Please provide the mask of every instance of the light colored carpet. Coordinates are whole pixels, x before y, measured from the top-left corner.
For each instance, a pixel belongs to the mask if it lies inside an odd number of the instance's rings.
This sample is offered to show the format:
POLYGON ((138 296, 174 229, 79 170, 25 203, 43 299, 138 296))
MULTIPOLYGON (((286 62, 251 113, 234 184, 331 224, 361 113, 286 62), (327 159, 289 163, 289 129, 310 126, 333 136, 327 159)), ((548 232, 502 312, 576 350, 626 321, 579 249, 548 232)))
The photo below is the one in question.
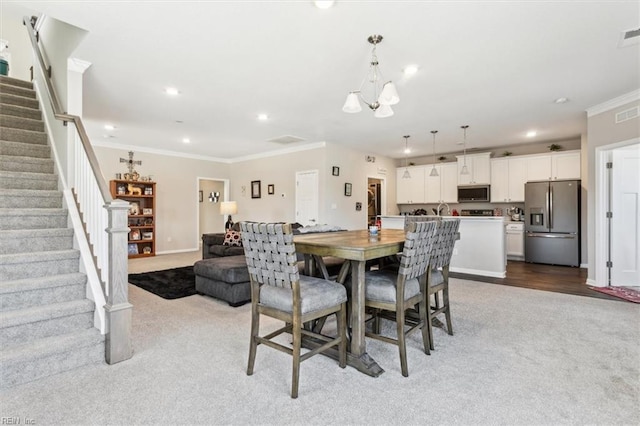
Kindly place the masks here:
MULTIPOLYGON (((130 298, 134 305, 133 330, 135 354, 131 360, 112 366, 91 366, 0 392, 0 416, 34 420, 38 424, 481 424, 638 424, 640 417, 640 305, 453 279, 451 292, 455 336, 450 336, 435 328, 435 349, 429 357, 422 352, 419 334, 413 334, 408 344, 409 378, 401 377, 397 347, 368 339, 368 351, 387 371, 378 378, 370 378, 349 367, 343 370, 331 359, 319 355, 302 363, 299 399, 290 400, 291 360, 286 354, 259 346, 254 376, 245 375, 248 347, 250 306, 232 308, 211 298, 197 295, 177 300, 165 300, 130 285, 130 298)), ((270 319, 264 323, 272 329, 280 324, 270 319)))

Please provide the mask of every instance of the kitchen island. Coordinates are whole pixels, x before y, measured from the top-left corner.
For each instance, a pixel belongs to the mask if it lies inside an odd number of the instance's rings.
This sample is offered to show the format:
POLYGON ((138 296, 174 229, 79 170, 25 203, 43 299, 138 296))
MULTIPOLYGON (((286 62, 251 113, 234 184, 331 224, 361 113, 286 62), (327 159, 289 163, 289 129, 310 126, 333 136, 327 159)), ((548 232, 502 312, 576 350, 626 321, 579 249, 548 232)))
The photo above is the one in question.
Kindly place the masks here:
MULTIPOLYGON (((500 278, 504 278, 506 274, 506 238, 505 229, 507 221, 504 216, 442 216, 443 219, 460 219, 460 225, 459 229, 460 239, 456 242, 450 266, 450 271, 454 272, 500 278)), ((397 215, 395 216, 381 216, 381 233, 386 229, 404 229, 404 222, 405 216, 397 215)))

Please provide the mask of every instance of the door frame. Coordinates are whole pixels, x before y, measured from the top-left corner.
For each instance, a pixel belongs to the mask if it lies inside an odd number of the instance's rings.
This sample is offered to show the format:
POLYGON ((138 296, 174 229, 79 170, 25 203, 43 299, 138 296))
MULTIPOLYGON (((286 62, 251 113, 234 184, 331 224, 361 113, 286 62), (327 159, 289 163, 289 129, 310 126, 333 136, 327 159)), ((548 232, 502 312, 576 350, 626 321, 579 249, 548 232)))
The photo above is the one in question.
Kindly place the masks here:
POLYGON ((298 181, 300 175, 313 173, 316 177, 317 186, 316 191, 316 195, 318 200, 317 204, 316 213, 317 214, 316 225, 320 223, 320 173, 318 169, 312 169, 308 170, 301 170, 295 172, 295 189, 294 212, 294 218, 297 222, 298 218, 298 213, 297 215, 299 204, 298 206, 299 201, 298 196, 299 196, 298 181))
POLYGON ((608 242, 610 237, 606 214, 609 208, 609 202, 611 194, 610 185, 610 174, 606 166, 611 159, 613 150, 635 144, 640 143, 640 138, 635 138, 595 148, 595 185, 594 216, 595 231, 593 234, 594 242, 593 246, 595 251, 594 256, 595 282, 588 282, 589 285, 600 287, 606 287, 609 285, 608 280, 607 268, 604 266, 608 258, 609 250, 609 246, 608 242))
POLYGON ((380 180, 380 186, 381 184, 380 193, 380 204, 381 208, 380 212, 380 216, 387 215, 387 180, 386 176, 376 175, 366 175, 366 187, 368 190, 369 178, 374 179, 380 180))
MULTIPOLYGON (((200 208, 199 193, 201 186, 201 181, 210 181, 223 182, 224 194, 224 198, 219 201, 229 201, 229 188, 230 186, 229 179, 210 177, 202 177, 198 176, 196 179, 196 189, 194 192, 195 205, 196 225, 195 246, 199 248, 202 242, 201 237, 202 234, 200 228, 200 208)), ((207 202, 207 198, 205 194, 203 194, 203 202, 207 202)), ((224 215, 222 218, 223 227, 224 226, 225 220, 224 215)))

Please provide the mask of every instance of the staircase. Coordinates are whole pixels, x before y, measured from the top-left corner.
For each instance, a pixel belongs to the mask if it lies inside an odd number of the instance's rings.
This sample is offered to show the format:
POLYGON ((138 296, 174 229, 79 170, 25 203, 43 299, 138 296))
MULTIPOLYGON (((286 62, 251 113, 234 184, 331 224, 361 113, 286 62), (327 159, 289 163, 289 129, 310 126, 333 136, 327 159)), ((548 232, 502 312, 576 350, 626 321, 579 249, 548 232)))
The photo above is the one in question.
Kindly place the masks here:
POLYGON ((68 214, 62 203, 62 192, 58 190, 58 182, 36 94, 31 83, 0 76, 0 387, 5 388, 76 368, 86 364, 105 362, 104 336, 94 326, 94 303, 86 298, 86 275, 79 272, 79 252, 73 248, 73 229, 68 228, 68 214))

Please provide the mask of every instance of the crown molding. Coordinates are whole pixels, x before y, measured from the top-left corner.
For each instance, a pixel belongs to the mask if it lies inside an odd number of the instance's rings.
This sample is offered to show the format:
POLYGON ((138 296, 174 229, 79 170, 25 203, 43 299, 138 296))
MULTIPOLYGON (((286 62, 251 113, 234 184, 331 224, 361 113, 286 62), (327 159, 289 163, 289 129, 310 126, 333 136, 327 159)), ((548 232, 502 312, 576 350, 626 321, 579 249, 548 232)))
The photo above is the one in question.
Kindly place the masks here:
POLYGON ((586 110, 588 118, 590 117, 635 101, 640 100, 640 88, 633 91, 610 100, 597 105, 591 107, 586 110))
POLYGON ((92 141, 92 145, 95 146, 117 149, 121 149, 129 151, 133 151, 149 153, 168 156, 200 160, 209 161, 227 164, 232 163, 232 160, 227 159, 187 153, 165 150, 143 147, 144 146, 122 144, 118 143, 99 141, 92 141))
POLYGON ((75 58, 68 58, 67 63, 68 70, 80 73, 84 73, 92 64, 92 63, 81 59, 75 58))

